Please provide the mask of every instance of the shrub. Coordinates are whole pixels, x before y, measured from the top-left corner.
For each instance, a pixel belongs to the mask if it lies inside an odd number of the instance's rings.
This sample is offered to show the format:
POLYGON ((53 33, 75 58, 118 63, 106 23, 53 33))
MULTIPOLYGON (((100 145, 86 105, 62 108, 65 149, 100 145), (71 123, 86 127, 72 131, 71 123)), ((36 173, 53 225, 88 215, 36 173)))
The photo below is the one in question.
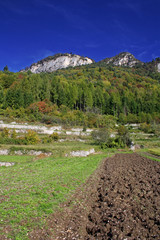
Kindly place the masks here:
POLYGON ((25 138, 18 138, 14 139, 9 137, 0 137, 0 144, 11 144, 14 145, 12 144, 17 145, 25 144, 24 139, 25 138))
POLYGON ((15 129, 12 131, 11 138, 16 139, 17 135, 16 131, 15 130, 15 129))
POLYGON ((25 134, 24 140, 26 145, 27 143, 27 145, 30 144, 35 144, 39 142, 40 142, 40 140, 36 132, 31 130, 27 130, 29 131, 25 134))
POLYGON ((101 130, 93 131, 92 133, 92 137, 94 140, 96 144, 101 145, 99 146, 103 149, 108 148, 114 148, 119 147, 119 142, 117 138, 110 137, 110 130, 108 129, 99 129, 101 130))
POLYGON ((37 102, 30 104, 29 108, 32 112, 37 111, 43 113, 48 113, 52 111, 52 107, 50 102, 48 101, 50 100, 45 99, 47 100, 37 102))
POLYGON ((120 147, 119 143, 117 138, 109 138, 107 144, 106 142, 106 147, 111 148, 116 148, 120 147))
POLYGON ((93 131, 91 135, 92 135, 92 137, 96 143, 96 144, 101 145, 103 145, 108 142, 108 141, 110 137, 110 131, 107 129, 98 129, 100 130, 93 131))
POLYGON ((144 131, 146 133, 152 133, 154 131, 151 125, 146 123, 141 123, 140 126, 140 130, 144 131))
POLYGON ((4 128, 2 131, 1 136, 4 138, 8 138, 10 133, 8 128, 4 128))
POLYGON ((58 141, 59 137, 58 133, 54 133, 54 131, 49 137, 54 141, 58 141))
POLYGON ((128 130, 125 126, 121 125, 123 126, 119 126, 118 131, 118 136, 117 141, 118 139, 119 144, 121 147, 130 146, 132 142, 132 140, 130 138, 128 130))
POLYGON ((44 143, 50 143, 54 141, 58 141, 59 137, 58 133, 52 133, 52 134, 43 138, 42 141, 44 143))
POLYGON ((124 126, 122 125, 118 127, 118 134, 119 136, 123 136, 127 134, 128 133, 128 129, 124 126))
POLYGON ((42 143, 45 144, 53 142, 52 141, 52 139, 48 136, 46 136, 42 138, 42 143))
POLYGON ((152 126, 153 132, 154 132, 156 136, 160 136, 160 124, 153 124, 152 126))

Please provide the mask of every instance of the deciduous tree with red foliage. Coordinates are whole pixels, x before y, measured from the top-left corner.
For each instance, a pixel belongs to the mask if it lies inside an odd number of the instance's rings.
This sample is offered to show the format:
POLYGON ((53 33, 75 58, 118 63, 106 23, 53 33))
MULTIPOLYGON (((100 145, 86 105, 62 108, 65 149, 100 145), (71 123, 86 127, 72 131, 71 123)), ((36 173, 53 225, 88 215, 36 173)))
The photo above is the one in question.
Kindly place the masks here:
POLYGON ((50 102, 46 99, 47 100, 37 102, 30 105, 29 108, 30 109, 33 111, 36 111, 37 110, 42 113, 48 113, 52 111, 52 107, 50 102))

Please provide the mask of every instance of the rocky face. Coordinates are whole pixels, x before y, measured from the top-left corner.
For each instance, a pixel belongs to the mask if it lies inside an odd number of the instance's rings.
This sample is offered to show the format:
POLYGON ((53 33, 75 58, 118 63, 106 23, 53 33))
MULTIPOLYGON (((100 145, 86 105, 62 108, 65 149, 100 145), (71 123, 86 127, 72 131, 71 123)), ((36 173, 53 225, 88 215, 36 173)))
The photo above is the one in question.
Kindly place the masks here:
POLYGON ((56 71, 56 70, 69 67, 72 67, 84 65, 94 63, 94 60, 91 59, 87 57, 82 57, 78 55, 65 53, 67 54, 57 54, 53 56, 48 57, 38 62, 33 64, 29 67, 24 70, 22 70, 20 71, 25 72, 29 70, 33 73, 50 72, 56 71))
POLYGON ((142 62, 138 60, 130 53, 126 52, 123 52, 113 57, 104 59, 105 60, 103 60, 99 62, 104 62, 104 63, 113 65, 118 66, 125 66, 132 67, 136 65, 138 63, 142 63, 142 62))
POLYGON ((157 71, 160 72, 160 63, 158 63, 157 66, 157 71))

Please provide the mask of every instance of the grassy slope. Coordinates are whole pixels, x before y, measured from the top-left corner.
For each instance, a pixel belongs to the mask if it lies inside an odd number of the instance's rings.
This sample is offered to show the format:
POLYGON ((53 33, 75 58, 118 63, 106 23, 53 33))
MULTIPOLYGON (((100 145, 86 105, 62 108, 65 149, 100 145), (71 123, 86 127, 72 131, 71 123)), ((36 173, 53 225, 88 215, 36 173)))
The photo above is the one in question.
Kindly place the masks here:
MULTIPOLYGON (((0 211, 2 230, 1 232, 4 234, 4 228, 9 226, 11 229, 7 235, 9 237, 16 240, 23 239, 27 239, 27 232, 37 225, 41 226, 45 222, 45 218, 57 208, 61 202, 65 201, 68 196, 82 183, 90 176, 97 167, 101 159, 107 155, 102 154, 100 155, 95 155, 87 157, 73 158, 57 158, 51 157, 35 161, 33 161, 25 156, 20 156, 21 160, 21 164, 17 164, 12 167, 0 167, 1 183, 1 202, 0 211), (36 220, 37 218, 41 218, 38 221, 36 220)), ((8 161, 13 161, 13 156, 2 157, 8 161)), ((20 162, 17 158, 17 161, 20 162)))

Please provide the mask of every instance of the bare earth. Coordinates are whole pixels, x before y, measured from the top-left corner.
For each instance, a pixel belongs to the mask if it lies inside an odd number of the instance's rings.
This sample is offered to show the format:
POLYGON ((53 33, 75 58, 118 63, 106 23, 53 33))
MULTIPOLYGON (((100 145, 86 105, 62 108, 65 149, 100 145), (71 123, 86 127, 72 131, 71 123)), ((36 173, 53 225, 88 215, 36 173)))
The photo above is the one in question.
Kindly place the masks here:
POLYGON ((160 239, 160 162, 153 161, 134 153, 132 154, 117 154, 113 157, 105 159, 99 168, 89 180, 85 186, 75 194, 74 199, 64 206, 64 212, 53 215, 47 222, 47 227, 42 230, 36 230, 30 233, 30 239, 74 240, 84 239, 85 240, 136 240, 154 239, 156 240, 160 239))

